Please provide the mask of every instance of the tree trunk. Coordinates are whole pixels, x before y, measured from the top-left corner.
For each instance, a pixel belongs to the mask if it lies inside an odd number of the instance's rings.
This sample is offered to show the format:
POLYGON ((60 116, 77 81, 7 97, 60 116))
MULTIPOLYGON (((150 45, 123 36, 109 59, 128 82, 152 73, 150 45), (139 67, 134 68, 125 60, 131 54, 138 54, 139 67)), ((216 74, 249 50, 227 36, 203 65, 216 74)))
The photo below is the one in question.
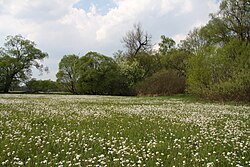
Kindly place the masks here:
POLYGON ((7 79, 5 84, 4 87, 4 93, 9 93, 9 92, 11 85, 11 79, 7 79))
POLYGON ((15 74, 14 74, 10 76, 6 76, 6 79, 4 87, 4 93, 9 93, 10 88, 15 74))

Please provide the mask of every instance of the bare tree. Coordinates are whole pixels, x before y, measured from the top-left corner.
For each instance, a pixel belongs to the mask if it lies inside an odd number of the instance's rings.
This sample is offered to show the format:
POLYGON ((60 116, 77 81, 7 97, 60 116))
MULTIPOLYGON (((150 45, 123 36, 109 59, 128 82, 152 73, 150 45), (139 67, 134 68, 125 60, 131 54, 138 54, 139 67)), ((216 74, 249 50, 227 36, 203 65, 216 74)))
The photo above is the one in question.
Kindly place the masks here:
POLYGON ((136 23, 138 24, 134 24, 133 30, 128 31, 126 34, 127 35, 123 37, 122 42, 127 50, 127 54, 129 57, 133 57, 137 55, 140 52, 150 52, 152 49, 151 39, 152 37, 148 33, 144 32, 142 28, 140 23, 136 23))

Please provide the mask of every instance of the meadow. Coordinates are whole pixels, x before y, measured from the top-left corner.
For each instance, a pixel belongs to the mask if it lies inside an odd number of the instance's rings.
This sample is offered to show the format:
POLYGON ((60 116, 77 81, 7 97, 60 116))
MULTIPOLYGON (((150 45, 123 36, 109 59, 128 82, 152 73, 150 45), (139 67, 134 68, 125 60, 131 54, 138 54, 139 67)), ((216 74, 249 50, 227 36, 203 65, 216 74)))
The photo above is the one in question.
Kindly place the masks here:
POLYGON ((250 166, 250 105, 240 105, 209 103, 190 101, 180 98, 158 97, 133 97, 56 95, 26 95, 0 94, 0 166, 112 166, 165 166, 169 167, 188 166, 201 166, 210 167, 221 166, 225 167, 230 166, 250 166))

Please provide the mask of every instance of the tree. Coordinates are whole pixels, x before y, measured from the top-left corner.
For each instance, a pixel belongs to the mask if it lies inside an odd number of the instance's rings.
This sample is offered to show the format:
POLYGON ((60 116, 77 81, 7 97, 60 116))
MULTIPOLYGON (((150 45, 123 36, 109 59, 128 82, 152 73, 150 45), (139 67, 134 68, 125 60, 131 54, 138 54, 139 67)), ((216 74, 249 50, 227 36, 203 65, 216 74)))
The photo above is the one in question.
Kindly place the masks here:
POLYGON ((42 92, 56 92, 60 90, 57 82, 49 80, 41 80, 31 79, 30 81, 26 82, 26 87, 27 87, 29 92, 35 93, 42 92))
POLYGON ((177 74, 180 76, 186 77, 186 73, 187 65, 188 60, 191 54, 187 49, 180 48, 176 47, 176 44, 174 40, 168 37, 166 37, 163 35, 162 34, 161 39, 162 40, 159 44, 159 53, 161 58, 161 62, 162 66, 166 68, 168 70, 174 70, 176 74, 177 74))
POLYGON ((37 48, 35 43, 29 40, 25 39, 20 35, 15 35, 17 36, 8 36, 6 39, 6 43, 3 45, 6 47, 1 47, 0 50, 0 83, 1 81, 0 87, 0 91, 2 91, 6 93, 10 90, 11 85, 15 82, 19 82, 24 81, 30 77, 32 73, 31 67, 35 67, 41 71, 45 70, 49 70, 46 68, 41 64, 40 64, 39 60, 43 60, 44 58, 48 57, 48 54, 44 52, 37 48))
POLYGON ((200 35, 200 30, 199 28, 195 28, 195 29, 189 32, 185 40, 182 40, 180 44, 180 48, 182 49, 196 54, 200 48, 206 45, 207 43, 207 41, 203 38, 204 37, 200 35))
POLYGON ((217 45, 222 46, 229 42, 233 39, 237 38, 242 41, 246 41, 250 42, 250 24, 249 20, 250 16, 250 1, 248 0, 223 0, 221 4, 220 5, 220 9, 218 13, 212 14, 210 15, 211 19, 206 26, 202 27, 199 31, 199 36, 205 40, 207 45, 217 45))
POLYGON ((249 51, 250 49, 250 45, 248 45, 244 42, 236 38, 237 39, 232 40, 224 46, 219 48, 212 46, 207 46, 199 50, 198 54, 192 57, 189 61, 188 77, 187 81, 189 86, 189 92, 203 97, 220 100, 243 100, 250 101, 250 58, 249 60, 250 55, 249 51))
POLYGON ((227 29, 231 31, 232 35, 234 35, 239 39, 243 41, 247 41, 250 42, 250 20, 249 22, 250 14, 250 0, 223 0, 220 6, 220 9, 217 15, 213 16, 216 18, 220 18, 223 22, 226 25, 227 29))
POLYGON ((134 24, 134 29, 127 32, 126 34, 127 35, 123 37, 122 42, 123 42, 126 49, 127 49, 127 53, 128 57, 132 58, 138 54, 140 52, 145 52, 147 53, 151 51, 152 50, 151 37, 150 35, 144 32, 141 26, 141 24, 137 23, 139 24, 134 24))
POLYGON ((188 64, 188 60, 192 55, 191 53, 185 50, 178 48, 174 49, 173 49, 169 52, 161 57, 161 62, 164 67, 169 70, 175 70, 179 76, 181 76, 186 77, 186 73, 188 64))
POLYGON ((144 80, 140 82, 137 84, 136 89, 137 94, 142 95, 159 95, 163 96, 184 93, 185 87, 185 77, 178 75, 177 71, 173 70, 161 70, 151 75, 153 76, 148 77, 144 80))
POLYGON ((167 37, 164 35, 162 35, 161 38, 161 42, 159 44, 159 53, 162 55, 164 55, 170 51, 174 48, 175 48, 176 42, 171 38, 167 37))
POLYGON ((59 64, 59 70, 57 74, 56 73, 57 78, 57 82, 61 83, 67 91, 68 91, 74 94, 78 94, 77 88, 76 86, 79 78, 79 74, 78 69, 79 71, 78 65, 79 61, 79 57, 73 54, 74 55, 65 55, 61 60, 59 64))
POLYGON ((196 55, 190 58, 189 61, 188 65, 189 67, 187 71, 187 77, 188 89, 189 93, 191 93, 199 96, 206 97, 207 95, 209 85, 211 78, 212 73, 211 64, 211 59, 212 59, 210 55, 212 55, 216 52, 215 47, 211 46, 209 47, 204 47, 200 49, 199 50, 196 55))
POLYGON ((232 38, 232 34, 225 24, 224 23, 220 18, 212 17, 212 18, 208 23, 208 24, 201 28, 200 27, 199 34, 200 38, 202 38, 205 42, 206 40, 206 45, 213 45, 222 46, 229 42, 232 38))
POLYGON ((138 62, 139 61, 129 61, 126 56, 127 55, 121 54, 119 56, 115 57, 115 60, 118 66, 118 70, 119 72, 121 85, 123 85, 122 88, 124 91, 123 90, 123 95, 134 95, 135 93, 134 89, 136 84, 143 79, 144 75, 145 75, 145 71, 140 65, 138 62))
POLYGON ((119 80, 121 92, 122 94, 120 95, 135 95, 135 91, 134 88, 136 83, 140 80, 141 80, 145 72, 141 67, 140 69, 139 63, 136 61, 129 61, 125 53, 119 51, 115 53, 114 58, 115 56, 115 61, 118 67, 119 80))
POLYGON ((142 79, 144 79, 152 75, 156 72, 161 68, 160 57, 158 54, 150 54, 143 52, 141 52, 136 55, 134 59, 134 62, 138 63, 138 67, 143 71, 142 79))
POLYGON ((211 20, 205 26, 195 30, 183 41, 181 47, 195 54, 188 61, 187 83, 189 92, 203 97, 222 100, 250 100, 250 72, 249 50, 250 34, 249 36, 250 28, 250 24, 249 20, 250 16, 250 0, 223 0, 220 5, 220 11, 211 15, 211 20))
POLYGON ((113 59, 95 52, 88 52, 85 56, 81 57, 79 61, 79 79, 78 84, 79 90, 81 94, 117 94, 117 76, 119 75, 117 69, 117 65, 113 59))

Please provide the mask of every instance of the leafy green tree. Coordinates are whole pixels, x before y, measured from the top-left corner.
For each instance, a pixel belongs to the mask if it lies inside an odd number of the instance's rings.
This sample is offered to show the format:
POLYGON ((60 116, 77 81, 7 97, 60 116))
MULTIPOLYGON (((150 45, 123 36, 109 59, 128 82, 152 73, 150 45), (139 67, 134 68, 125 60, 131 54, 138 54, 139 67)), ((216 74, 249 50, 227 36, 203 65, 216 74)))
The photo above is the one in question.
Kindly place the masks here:
POLYGON ((88 52, 85 56, 81 57, 79 61, 79 78, 78 85, 80 93, 85 94, 119 94, 119 92, 117 92, 117 80, 118 72, 117 65, 113 59, 95 52, 88 52))
POLYGON ((219 44, 221 46, 227 43, 231 40, 235 38, 237 38, 242 41, 246 41, 250 42, 250 24, 249 20, 250 16, 250 1, 248 0, 223 0, 220 5, 220 11, 214 14, 211 14, 211 19, 207 25, 201 28, 199 32, 199 36, 204 39, 208 45, 217 45, 219 44))
POLYGON ((206 97, 211 77, 210 79, 210 77, 212 72, 211 67, 210 55, 214 54, 215 52, 215 48, 213 47, 202 47, 204 48, 200 49, 198 53, 194 56, 189 59, 187 74, 188 92, 200 96, 206 97))
POLYGON ((187 51, 182 49, 176 48, 177 49, 173 49, 169 52, 161 57, 161 62, 163 66, 167 69, 171 70, 175 70, 178 74, 180 76, 186 77, 186 73, 188 66, 188 61, 189 59, 192 55, 193 54, 187 51))
POLYGON ((142 67, 141 69, 139 62, 138 64, 138 61, 129 61, 126 56, 127 55, 120 55, 114 58, 118 66, 118 69, 120 77, 120 82, 122 82, 123 88, 124 92, 123 90, 124 95, 134 95, 135 93, 135 86, 138 82, 142 80, 144 75, 145 75, 145 71, 142 67))
POLYGON ((26 82, 26 85, 29 92, 38 93, 36 92, 42 91, 40 89, 40 85, 38 81, 35 79, 31 79, 30 81, 26 82))
POLYGON ((220 48, 215 47, 211 46, 202 48, 198 53, 198 54, 192 57, 189 62, 188 77, 189 92, 200 96, 213 99, 224 100, 245 100, 250 101, 250 58, 249 60, 250 55, 249 51, 250 49, 250 45, 247 45, 247 42, 243 42, 236 39, 232 40, 224 46, 220 48))
POLYGON ((30 81, 26 82, 26 87, 27 87, 29 92, 35 93, 42 92, 56 92, 60 91, 60 89, 58 83, 54 81, 48 80, 41 80, 31 79, 30 81))
POLYGON ((175 48, 176 42, 171 38, 167 37, 163 35, 161 37, 161 42, 159 44, 159 52, 161 55, 165 55, 166 54, 174 48, 175 48))
POLYGON ((163 67, 168 70, 174 70, 180 75, 184 77, 186 76, 186 71, 188 60, 191 55, 191 51, 190 53, 187 49, 184 49, 176 47, 176 44, 174 40, 168 37, 163 36, 165 35, 161 36, 161 38, 162 41, 159 43, 159 52, 161 60, 160 60, 163 67))
POLYGON ((120 72, 120 74, 124 77, 122 78, 126 78, 126 82, 132 93, 137 83, 152 75, 156 72, 162 68, 159 54, 151 54, 144 52, 140 52, 132 58, 128 58, 126 55, 121 52, 115 56, 115 61, 117 62, 120 72))
POLYGON ((224 99, 235 100, 249 100, 250 90, 249 91, 250 80, 249 43, 250 39, 249 35, 250 29, 250 24, 249 20, 250 16, 250 0, 223 0, 220 5, 220 11, 211 15, 211 19, 207 25, 197 30, 196 34, 196 38, 190 38, 190 36, 182 43, 182 47, 190 51, 195 54, 190 59, 188 65, 188 80, 189 92, 208 98, 224 100, 224 99), (196 42, 191 41, 199 41, 200 45, 196 45, 196 42), (192 39, 199 39, 197 40, 190 40, 192 39))
POLYGON ((207 25, 200 28, 196 28, 188 34, 185 40, 181 41, 180 47, 184 49, 196 54, 199 49, 200 48, 206 45, 211 45, 222 46, 234 39, 237 38, 242 41, 250 42, 250 24, 249 20, 250 16, 250 0, 223 0, 220 5, 220 10, 214 14, 210 14, 211 18, 207 25))
POLYGON ((73 54, 74 55, 65 55, 61 60, 59 64, 59 70, 57 74, 56 73, 57 78, 57 82, 63 85, 64 88, 68 91, 74 94, 78 94, 77 85, 77 84, 79 77, 79 65, 78 67, 79 61, 79 57, 73 54))
POLYGON ((227 28, 229 31, 230 29, 231 34, 235 36, 239 39, 243 41, 247 41, 250 42, 250 20, 249 22, 250 14, 250 1, 248 0, 223 0, 220 5, 220 9, 217 15, 213 16, 216 18, 220 18, 223 22, 227 28))
POLYGON ((0 91, 2 91, 6 93, 10 90, 11 85, 15 82, 20 82, 24 81, 30 77, 32 73, 31 67, 35 67, 41 71, 41 72, 44 70, 48 70, 38 61, 48 57, 48 54, 41 51, 40 49, 36 48, 36 47, 35 43, 29 40, 25 39, 20 35, 15 35, 17 36, 8 36, 4 45, 6 47, 1 47, 0 50, 0 91))
POLYGON ((200 35, 200 28, 195 28, 194 30, 190 31, 187 35, 186 39, 181 41, 180 45, 179 45, 181 49, 188 51, 195 54, 197 53, 199 49, 207 44, 207 42, 204 38, 204 37, 200 35))
POLYGON ((160 56, 157 54, 149 54, 144 52, 140 52, 142 53, 138 53, 135 57, 133 61, 138 63, 138 67, 142 70, 143 70, 142 77, 141 75, 142 79, 143 79, 152 75, 156 72, 161 69, 162 65, 161 67, 160 56))
POLYGON ((212 18, 208 23, 207 25, 203 27, 199 30, 199 34, 200 38, 201 38, 205 41, 204 44, 209 45, 214 45, 223 46, 224 44, 229 42, 232 38, 232 34, 225 24, 224 23, 221 18, 212 17, 212 18))

